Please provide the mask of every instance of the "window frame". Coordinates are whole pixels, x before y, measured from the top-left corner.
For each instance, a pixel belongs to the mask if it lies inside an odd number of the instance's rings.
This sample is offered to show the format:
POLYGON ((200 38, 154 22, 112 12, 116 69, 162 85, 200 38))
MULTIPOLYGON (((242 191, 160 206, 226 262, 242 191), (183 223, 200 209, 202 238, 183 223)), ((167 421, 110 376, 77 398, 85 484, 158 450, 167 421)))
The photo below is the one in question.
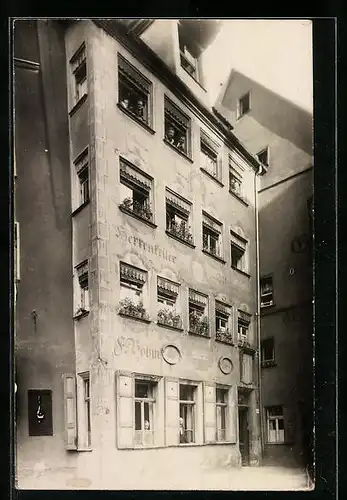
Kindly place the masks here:
POLYGON ((249 276, 249 265, 248 260, 249 244, 249 240, 231 228, 230 229, 230 244, 229 248, 230 254, 230 264, 232 269, 248 276, 249 276), (241 256, 238 261, 238 263, 241 262, 240 267, 235 266, 233 263, 233 256, 232 254, 233 250, 238 251, 241 256))
POLYGON ((153 111, 154 107, 153 102, 153 83, 136 67, 125 58, 122 54, 118 53, 117 63, 118 79, 118 101, 117 106, 131 118, 152 133, 156 133, 152 130, 154 115, 153 111), (125 102, 131 94, 131 92, 136 92, 140 95, 137 98, 138 103, 141 99, 146 102, 144 107, 146 116, 143 118, 129 107, 129 103, 126 107, 125 102), (121 96, 121 89, 123 86, 127 88, 127 96, 121 96))
POLYGON ((215 388, 216 394, 215 402, 216 408, 216 443, 224 442, 228 442, 228 426, 230 415, 229 401, 230 395, 230 389, 231 388, 217 384, 215 388), (224 412, 225 429, 218 429, 218 408, 223 409, 225 413, 224 412), (217 391, 223 391, 225 397, 223 402, 219 402, 217 396, 217 391), (219 439, 219 432, 224 430, 224 439, 219 439))
POLYGON ((269 167, 270 161, 270 150, 269 146, 266 146, 266 147, 259 151, 256 155, 256 156, 260 163, 266 167, 269 167), (259 156, 261 156, 261 155, 266 152, 266 163, 261 160, 259 156))
POLYGON ((148 271, 127 263, 123 261, 119 261, 119 309, 118 314, 127 317, 141 321, 150 322, 148 311, 148 271), (131 291, 139 292, 139 299, 135 300, 132 296, 125 293, 124 299, 122 296, 123 294, 122 289, 133 290, 131 291))
POLYGON ((70 68, 70 73, 72 77, 72 110, 88 95, 88 90, 87 86, 88 84, 87 61, 87 56, 86 45, 85 40, 75 52, 71 58, 69 62, 70 68), (85 76, 81 81, 77 82, 76 74, 82 69, 80 68, 85 68, 85 76), (74 66, 79 59, 83 59, 75 66, 74 66), (84 87, 82 86, 85 81, 85 88, 84 93, 83 91, 84 87), (80 92, 81 88, 83 93, 80 92))
POLYGON ((165 205, 166 227, 166 234, 191 247, 191 248, 195 248, 194 241, 194 237, 192 227, 192 203, 167 187, 165 189, 165 205), (178 228, 176 221, 174 224, 168 222, 172 215, 177 217, 182 220, 178 228), (182 233, 182 221, 186 224, 183 225, 184 229, 182 233))
POLYGON ((212 179, 222 186, 225 186, 222 182, 222 168, 220 154, 220 146, 212 140, 204 130, 200 128, 200 170, 206 174, 212 179), (212 172, 206 165, 202 158, 202 154, 203 156, 208 158, 215 163, 215 173, 212 172), (205 148, 206 152, 202 150, 205 148))
POLYGON ((251 92, 250 90, 246 92, 243 95, 238 98, 237 103, 237 120, 241 118, 251 111, 251 92), (243 105, 241 106, 243 99, 248 96, 248 108, 245 112, 243 109, 243 105))
MULTIPOLYGON (((184 434, 189 430, 192 434, 192 440, 182 442, 180 438, 178 445, 180 446, 188 444, 195 444, 197 441, 197 405, 197 398, 198 384, 190 381, 179 380, 179 384, 178 389, 179 393, 178 395, 179 415, 179 419, 183 418, 185 417, 181 417, 181 407, 190 408, 191 410, 192 429, 188 429, 184 425, 184 434), (181 386, 187 387, 191 387, 193 392, 193 399, 191 400, 181 399, 181 386)), ((179 435, 181 438, 181 428, 179 424, 179 435)), ((186 439, 186 436, 183 438, 186 439)))
POLYGON ((74 166, 72 176, 73 174, 73 180, 72 185, 75 186, 72 197, 72 215, 76 214, 80 211, 87 205, 90 203, 90 170, 89 151, 89 147, 86 147, 75 159, 73 162, 74 166), (86 194, 83 188, 83 184, 87 184, 86 194))
POLYGON ((181 285, 167 278, 157 275, 157 286, 156 290, 157 296, 157 324, 161 326, 182 330, 182 322, 181 299, 180 293, 181 291, 181 285), (172 302, 172 304, 168 304, 172 302))
POLYGON ((155 223, 154 200, 154 179, 152 177, 124 158, 120 156, 119 163, 120 195, 122 187, 123 186, 131 191, 131 196, 125 196, 118 206, 121 211, 141 221, 154 228, 157 227, 155 223), (144 198, 144 203, 139 202, 134 195, 144 198))
POLYGON ((230 345, 234 344, 233 319, 233 313, 232 306, 216 299, 215 302, 215 339, 216 341, 225 343, 230 345), (222 315, 224 316, 223 320, 227 321, 227 328, 225 332, 221 332, 217 327, 217 319, 220 319, 222 315), (226 313, 222 312, 222 308, 227 310, 226 313), (218 305, 221 308, 218 312, 218 305))
POLYGON ((202 82, 201 59, 201 53, 198 55, 194 55, 194 48, 196 53, 198 52, 198 47, 192 42, 189 43, 188 37, 184 33, 184 27, 179 21, 177 26, 178 34, 179 47, 180 63, 180 67, 194 80, 200 85, 202 86, 202 82), (182 64, 182 60, 190 66, 190 67, 194 69, 194 73, 193 74, 182 64))
POLYGON ((262 367, 273 366, 276 364, 275 359, 275 339, 272 335, 271 337, 268 337, 261 340, 261 365, 262 367), (271 347, 268 349, 272 351, 272 357, 270 358, 265 358, 264 354, 266 349, 264 346, 266 342, 271 342, 271 347))
POLYGON ((163 141, 174 150, 192 162, 192 119, 176 104, 166 95, 164 95, 164 134, 163 141), (179 130, 181 130, 181 138, 184 138, 185 143, 185 147, 179 147, 179 141, 176 137, 179 130), (176 129, 175 138, 168 138, 168 130, 170 127, 176 129), (182 134, 182 129, 185 133, 182 134))
POLYGON ((273 274, 268 274, 260 277, 259 283, 260 289, 260 305, 261 309, 266 309, 266 308, 275 306, 274 295, 274 285, 273 274), (269 292, 264 292, 262 289, 263 282, 265 281, 267 280, 271 281, 270 290, 269 292), (269 297, 267 301, 263 301, 264 296, 265 297, 269 297))
POLYGON ((285 433, 284 409, 283 405, 274 405, 265 407, 266 416, 267 430, 266 440, 267 444, 283 444, 286 442, 285 433), (270 440, 270 421, 275 421, 275 428, 276 426, 275 433, 276 438, 274 441, 270 440), (270 416, 269 413, 272 408, 281 408, 281 414, 270 416), (279 429, 279 421, 283 421, 283 429, 279 429), (283 437, 281 440, 278 432, 283 431, 283 437))
POLYGON ((191 335, 197 335, 201 337, 207 338, 211 338, 210 324, 209 305, 209 299, 208 295, 201 293, 194 289, 190 288, 188 290, 188 333, 191 335), (194 311, 195 313, 195 319, 198 327, 192 327, 191 316, 194 311), (205 300, 198 300, 198 297, 200 297, 205 300), (197 329, 202 331, 197 331, 197 329))
POLYGON ((219 221, 204 211, 202 211, 202 232, 203 252, 223 262, 224 262, 224 246, 223 231, 224 233, 223 223, 219 221), (216 241, 216 250, 215 254, 211 249, 210 244, 211 239, 216 241), (205 245, 205 236, 207 236, 208 244, 207 248, 205 245))
POLYGON ((138 374, 134 374, 134 395, 133 399, 134 417, 134 427, 133 431, 134 447, 144 448, 156 446, 155 445, 156 417, 156 393, 158 389, 158 381, 151 378, 146 378, 146 376, 139 376, 138 374), (136 384, 147 384, 151 389, 151 397, 142 397, 136 396, 136 384), (136 403, 140 403, 141 425, 142 429, 136 429, 136 403), (147 403, 149 411, 148 415, 149 419, 150 429, 145 429, 145 403, 147 403), (150 431, 151 438, 150 442, 146 442, 146 432, 150 431), (139 443, 137 439, 137 435, 138 431, 141 431, 141 442, 139 443))
POLYGON ((75 266, 75 274, 77 279, 78 287, 75 297, 76 297, 76 311, 74 317, 77 318, 81 317, 87 314, 89 314, 90 310, 89 282, 89 265, 88 259, 84 260, 75 266), (82 268, 85 268, 85 271, 80 271, 84 269, 82 268))

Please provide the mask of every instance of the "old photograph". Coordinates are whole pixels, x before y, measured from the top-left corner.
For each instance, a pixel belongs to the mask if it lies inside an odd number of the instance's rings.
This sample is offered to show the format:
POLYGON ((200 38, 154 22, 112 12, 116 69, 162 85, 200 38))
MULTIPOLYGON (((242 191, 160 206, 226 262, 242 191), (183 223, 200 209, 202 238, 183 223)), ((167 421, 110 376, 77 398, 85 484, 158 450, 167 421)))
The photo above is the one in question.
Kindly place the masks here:
POLYGON ((12 18, 13 70, 14 315, 15 487, 21 490, 310 490, 314 488, 313 252, 313 96, 312 21, 305 19, 226 19, 12 18))

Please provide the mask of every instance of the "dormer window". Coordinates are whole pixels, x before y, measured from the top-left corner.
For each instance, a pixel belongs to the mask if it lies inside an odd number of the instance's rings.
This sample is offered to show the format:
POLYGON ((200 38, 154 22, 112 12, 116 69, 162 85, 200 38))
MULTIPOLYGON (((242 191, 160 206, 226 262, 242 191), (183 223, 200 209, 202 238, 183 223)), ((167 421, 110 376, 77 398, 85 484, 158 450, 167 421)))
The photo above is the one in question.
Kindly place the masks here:
POLYGON ((237 118, 240 118, 248 112, 249 112, 251 108, 250 97, 250 92, 249 92, 245 94, 240 98, 239 99, 237 105, 237 118))
POLYGON ((256 155, 258 159, 264 166, 268 166, 269 164, 269 150, 267 146, 266 148, 262 150, 256 155))
POLYGON ((199 60, 200 52, 199 48, 196 45, 190 38, 189 33, 181 23, 179 23, 178 26, 179 43, 180 53, 180 63, 182 68, 191 76, 195 79, 200 82, 199 60))

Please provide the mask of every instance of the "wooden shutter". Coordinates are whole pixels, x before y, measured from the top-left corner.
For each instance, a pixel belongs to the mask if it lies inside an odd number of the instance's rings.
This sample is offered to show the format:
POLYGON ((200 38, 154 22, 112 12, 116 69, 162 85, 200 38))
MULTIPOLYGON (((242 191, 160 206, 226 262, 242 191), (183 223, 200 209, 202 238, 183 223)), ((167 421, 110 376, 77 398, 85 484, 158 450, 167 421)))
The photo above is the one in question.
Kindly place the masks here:
POLYGON ((216 390, 214 385, 204 383, 204 443, 211 443, 216 441, 216 390))
POLYGON ((179 444, 179 384, 178 379, 165 379, 165 412, 166 434, 166 445, 175 445, 179 444))
POLYGON ((284 440, 289 443, 293 443, 295 440, 295 423, 294 412, 292 408, 289 408, 286 406, 283 407, 284 427, 284 440))
POLYGON ((251 384, 253 381, 253 360, 252 356, 248 354, 242 353, 242 371, 241 378, 242 382, 243 382, 247 384, 251 384))
POLYGON ((77 429, 76 406, 76 380, 74 374, 66 374, 63 376, 64 382, 64 400, 65 422, 65 446, 67 450, 77 450, 77 429))
POLYGON ((133 441, 134 427, 133 423, 134 417, 134 380, 132 374, 119 373, 117 377, 117 438, 118 448, 128 448, 133 446, 133 441))
POLYGON ((228 423, 226 431, 227 435, 227 441, 232 443, 236 443, 237 441, 238 414, 238 401, 237 386, 232 386, 229 391, 228 398, 228 423))

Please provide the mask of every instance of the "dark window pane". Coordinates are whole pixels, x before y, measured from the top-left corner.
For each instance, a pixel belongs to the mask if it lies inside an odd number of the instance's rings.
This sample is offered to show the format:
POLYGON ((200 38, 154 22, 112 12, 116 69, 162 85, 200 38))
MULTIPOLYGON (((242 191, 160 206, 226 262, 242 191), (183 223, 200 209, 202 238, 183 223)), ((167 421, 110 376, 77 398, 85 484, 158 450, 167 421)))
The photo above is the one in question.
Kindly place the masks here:
POLYGON ((149 394, 149 384, 145 382, 144 383, 140 382, 136 382, 135 385, 135 397, 142 398, 146 398, 150 397, 149 394))
POLYGON ((135 402, 135 430, 141 430, 141 402, 135 402))

